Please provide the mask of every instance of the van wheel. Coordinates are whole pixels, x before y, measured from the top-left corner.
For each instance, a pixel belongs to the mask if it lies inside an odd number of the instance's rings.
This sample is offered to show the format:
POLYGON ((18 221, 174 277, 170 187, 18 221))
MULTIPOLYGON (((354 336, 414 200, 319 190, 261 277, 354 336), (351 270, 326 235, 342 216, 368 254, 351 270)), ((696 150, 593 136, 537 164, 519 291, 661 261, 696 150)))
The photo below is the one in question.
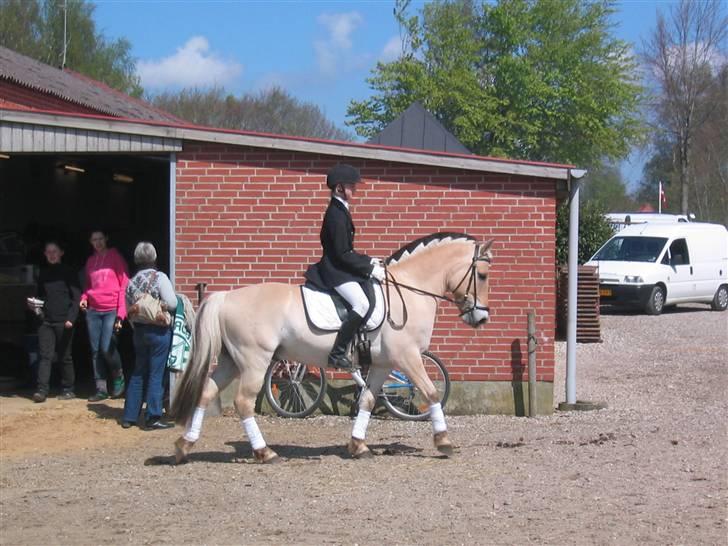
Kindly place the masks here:
POLYGON ((646 313, 650 315, 657 315, 661 314, 665 305, 665 290, 660 286, 654 286, 652 290, 649 298, 646 304, 645 309, 646 313))
POLYGON ((728 285, 721 285, 716 292, 716 293, 711 304, 711 309, 718 311, 725 311, 728 307, 728 285))

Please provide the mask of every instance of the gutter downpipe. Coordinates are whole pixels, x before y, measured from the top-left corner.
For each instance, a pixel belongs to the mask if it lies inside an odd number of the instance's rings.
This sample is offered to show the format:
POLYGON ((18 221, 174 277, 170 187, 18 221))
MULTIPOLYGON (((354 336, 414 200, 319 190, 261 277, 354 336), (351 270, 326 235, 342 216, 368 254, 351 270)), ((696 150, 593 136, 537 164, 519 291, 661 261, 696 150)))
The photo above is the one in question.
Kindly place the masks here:
POLYGON ((175 286, 176 260, 176 154, 171 152, 169 160, 169 248, 169 277, 173 286, 175 286))
POLYGON ((566 403, 570 405, 576 404, 576 358, 578 275, 578 255, 579 219, 580 180, 588 171, 581 169, 570 169, 568 178, 570 189, 569 214, 568 263, 568 298, 567 307, 568 311, 567 334, 566 392, 566 403))

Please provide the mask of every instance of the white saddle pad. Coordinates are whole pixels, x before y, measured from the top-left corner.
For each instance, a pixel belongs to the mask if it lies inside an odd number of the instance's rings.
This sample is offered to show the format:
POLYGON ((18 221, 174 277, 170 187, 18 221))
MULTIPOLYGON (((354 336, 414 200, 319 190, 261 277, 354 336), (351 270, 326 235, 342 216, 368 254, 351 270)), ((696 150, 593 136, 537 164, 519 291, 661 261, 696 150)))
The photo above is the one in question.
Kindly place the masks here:
MULTIPOLYGON (((337 331, 340 329, 342 322, 338 314, 334 303, 331 297, 328 293, 310 289, 303 285, 301 288, 306 314, 311 323, 317 328, 328 331, 337 331)), ((382 288, 379 283, 374 283, 375 301, 375 307, 366 324, 366 331, 372 331, 377 329, 382 325, 385 314, 385 309, 384 298, 382 288)))

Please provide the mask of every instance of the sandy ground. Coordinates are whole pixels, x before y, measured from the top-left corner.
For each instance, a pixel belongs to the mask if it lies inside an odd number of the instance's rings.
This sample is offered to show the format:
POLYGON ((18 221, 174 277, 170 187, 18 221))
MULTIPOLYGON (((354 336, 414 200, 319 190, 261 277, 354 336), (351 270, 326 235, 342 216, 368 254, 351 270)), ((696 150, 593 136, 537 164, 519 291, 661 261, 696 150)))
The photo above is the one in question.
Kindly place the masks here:
MULTIPOLYGON (((235 417, 209 418, 189 464, 170 466, 171 445, 181 430, 147 432, 120 428, 121 400, 92 405, 81 400, 35 404, 20 396, 0 396, 0 544, 420 544, 727 544, 728 531, 727 410, 728 313, 713 313, 700 306, 687 306, 656 317, 624 314, 602 316, 604 344, 578 345, 578 398, 608 402, 609 409, 591 412, 561 412, 531 419, 501 416, 449 417, 448 422, 457 450, 455 458, 443 459, 432 447, 429 423, 407 423, 386 418, 371 421, 368 442, 378 456, 365 462, 348 459, 344 447, 352 422, 345 417, 316 417, 300 421, 263 417, 258 422, 269 444, 286 459, 282 465, 260 465, 252 462, 250 448, 235 417)), ((559 343, 555 400, 563 401, 565 346, 559 343)))

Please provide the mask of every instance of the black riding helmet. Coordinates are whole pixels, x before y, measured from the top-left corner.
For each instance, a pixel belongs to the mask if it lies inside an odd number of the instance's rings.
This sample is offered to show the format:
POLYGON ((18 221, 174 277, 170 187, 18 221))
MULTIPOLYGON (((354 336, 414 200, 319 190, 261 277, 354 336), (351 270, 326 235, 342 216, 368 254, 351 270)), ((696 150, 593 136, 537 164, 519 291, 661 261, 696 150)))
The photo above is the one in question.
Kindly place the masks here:
POLYGON ((361 181, 360 173, 358 169, 348 164, 337 164, 328 171, 326 183, 331 190, 334 190, 338 184, 355 184, 361 181))

